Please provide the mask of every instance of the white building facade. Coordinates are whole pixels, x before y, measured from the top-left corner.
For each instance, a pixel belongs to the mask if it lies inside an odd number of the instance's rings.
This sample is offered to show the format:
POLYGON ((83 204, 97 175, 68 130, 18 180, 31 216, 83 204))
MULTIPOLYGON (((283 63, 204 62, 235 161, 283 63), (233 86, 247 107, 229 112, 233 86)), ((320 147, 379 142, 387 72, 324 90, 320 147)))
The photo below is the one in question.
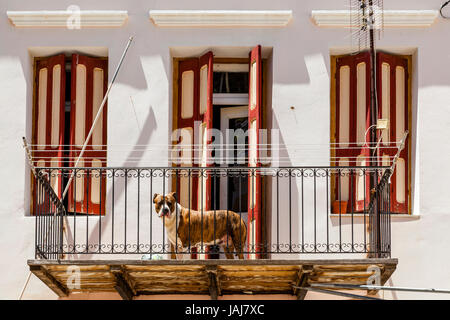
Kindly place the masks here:
MULTIPOLYGON (((172 130, 179 128, 200 103, 181 109, 190 99, 203 101, 202 91, 190 98, 182 94, 197 82, 183 83, 189 59, 199 60, 198 85, 202 87, 202 57, 210 51, 215 74, 211 106, 211 126, 222 130, 239 124, 231 119, 246 118, 256 92, 260 92, 261 120, 259 128, 277 131, 279 167, 349 165, 353 154, 340 154, 336 146, 365 141, 367 125, 357 106, 369 100, 369 61, 364 49, 354 62, 355 42, 349 27, 348 1, 229 1, 225 3, 198 1, 135 1, 128 3, 117 1, 45 1, 25 3, 7 0, 0 3, 0 108, 2 112, 0 132, 3 159, 0 216, 0 249, 2 253, 0 297, 14 300, 20 295, 29 271, 27 259, 35 259, 36 228, 34 182, 21 137, 26 138, 33 152, 48 151, 48 159, 33 155, 37 168, 41 159, 62 161, 64 149, 52 149, 51 145, 81 145, 85 140, 76 138, 79 126, 86 131, 106 90, 130 36, 134 38, 110 94, 100 129, 93 133, 92 167, 171 167, 172 130), (74 97, 93 101, 83 120, 59 110, 59 118, 42 113, 38 104, 51 98, 70 107, 74 97), (243 85, 232 76, 240 72, 246 80, 260 78, 261 89, 243 85), (73 73, 92 82, 92 88, 84 92, 73 77, 73 73), (255 48, 262 67, 253 76, 251 66, 255 48), (52 84, 52 91, 43 87, 44 82, 52 84), (69 140, 61 139, 61 131, 70 136, 69 140), (53 69, 62 60, 63 69, 53 69), (78 70, 82 60, 87 69, 78 70), (39 123, 39 117, 52 122, 39 123), (47 145, 40 150, 40 141, 47 145)), ((450 259, 450 201, 446 194, 449 171, 444 168, 450 153, 445 136, 450 123, 450 44, 448 40, 450 21, 438 15, 442 0, 423 1, 397 0, 384 2, 384 29, 376 46, 385 56, 380 56, 377 80, 381 118, 390 119, 389 128, 383 141, 399 142, 408 129, 405 151, 393 175, 395 186, 391 195, 390 256, 399 260, 396 269, 386 284, 392 286, 436 288, 450 288, 450 275, 446 267, 450 259)), ((304 204, 312 210, 312 202, 300 200, 300 192, 307 197, 298 175, 293 183, 294 191, 269 179, 257 192, 263 193, 264 203, 259 210, 271 213, 267 220, 248 227, 252 240, 263 236, 274 245, 275 238, 300 244, 303 236, 314 236, 303 230, 300 213, 304 204), (293 194, 296 200, 280 203, 286 219, 279 223, 275 214, 279 198, 275 192, 293 194)), ((313 207, 321 214, 316 235, 335 237, 342 231, 353 236, 353 226, 361 232, 354 236, 362 241, 368 223, 356 207, 370 197, 357 179, 342 190, 355 214, 341 214, 331 209, 332 199, 313 207)), ((109 179, 88 202, 91 224, 76 227, 70 216, 67 229, 85 234, 105 233, 105 240, 115 229, 111 214, 111 204, 121 205, 136 193, 137 185, 130 184, 126 194, 123 185, 117 185, 114 193, 109 179)), ((177 191, 188 207, 186 180, 167 179, 167 185, 144 190, 142 210, 152 210, 151 194, 177 191)), ((57 299, 57 295, 36 277, 32 275, 22 299, 57 299)), ((400 292, 379 293, 386 299, 446 298, 446 295, 400 292)), ((317 196, 330 199, 333 188, 323 181, 317 185, 317 196)), ((220 180, 225 195, 217 196, 217 206, 224 209, 232 191, 220 180)), ((164 227, 156 218, 151 229, 155 239, 161 239, 164 227)), ((329 258, 325 255, 298 254, 295 259, 329 258)), ((122 213, 116 213, 116 228, 123 228, 122 213)), ((198 196, 210 197, 214 192, 197 189, 198 196)), ((133 215, 139 205, 135 202, 125 207, 133 215)), ((80 152, 79 148, 65 156, 73 161, 80 152)), ((269 258, 292 259, 293 255, 273 255, 269 258)), ((309 292, 306 298, 330 298, 309 292)), ((101 179, 89 181, 90 186, 103 184, 101 179)), ((95 297, 118 298, 116 293, 95 297)), ((69 196, 68 207, 78 202, 69 196)), ((190 199, 200 208, 202 200, 194 199, 190 199)), ((391 160, 395 153, 384 154, 391 160)), ((366 258, 363 251, 357 258, 366 258)), ((252 149, 247 157, 252 161, 252 149)), ((251 117, 246 127, 251 128, 251 117)))

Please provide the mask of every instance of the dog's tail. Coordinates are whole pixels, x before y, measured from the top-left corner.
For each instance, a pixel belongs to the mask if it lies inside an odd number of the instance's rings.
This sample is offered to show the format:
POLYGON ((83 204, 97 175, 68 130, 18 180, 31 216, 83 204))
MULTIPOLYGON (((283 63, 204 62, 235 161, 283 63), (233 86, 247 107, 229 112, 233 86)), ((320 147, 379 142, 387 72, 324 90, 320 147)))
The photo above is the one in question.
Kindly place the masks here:
POLYGON ((232 228, 233 228, 232 232, 231 232, 233 244, 234 244, 236 255, 241 255, 245 249, 245 245, 247 237, 247 226, 245 222, 241 219, 240 223, 235 223, 232 228))

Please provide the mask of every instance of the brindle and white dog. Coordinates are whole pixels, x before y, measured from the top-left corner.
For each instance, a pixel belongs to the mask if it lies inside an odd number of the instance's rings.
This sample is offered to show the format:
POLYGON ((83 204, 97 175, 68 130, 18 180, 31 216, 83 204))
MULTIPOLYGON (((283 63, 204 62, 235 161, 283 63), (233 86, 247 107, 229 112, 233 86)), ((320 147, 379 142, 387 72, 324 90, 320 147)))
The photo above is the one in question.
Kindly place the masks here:
POLYGON ((242 252, 244 248, 247 235, 247 227, 240 215, 232 211, 222 210, 199 212, 182 207, 176 200, 176 193, 173 192, 166 195, 154 194, 153 199, 157 215, 164 220, 165 226, 173 253, 176 245, 178 245, 178 252, 185 252, 188 247, 197 247, 202 244, 204 247, 214 243, 223 246, 227 259, 233 259, 233 250, 240 259, 244 258, 242 252))

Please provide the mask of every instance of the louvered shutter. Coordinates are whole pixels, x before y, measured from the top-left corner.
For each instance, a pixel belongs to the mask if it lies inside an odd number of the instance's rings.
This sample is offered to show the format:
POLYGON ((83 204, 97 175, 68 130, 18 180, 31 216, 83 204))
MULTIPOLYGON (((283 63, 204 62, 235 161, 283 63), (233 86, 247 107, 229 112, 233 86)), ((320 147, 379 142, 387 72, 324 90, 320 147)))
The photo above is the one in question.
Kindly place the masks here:
MULTIPOLYGON (((342 167, 353 166, 370 166, 371 150, 364 145, 366 131, 370 124, 370 55, 367 51, 359 54, 344 56, 337 59, 336 64, 336 148, 334 153, 337 159, 333 159, 333 165, 342 167)), ((336 174, 334 179, 334 200, 347 201, 347 212, 362 212, 368 206, 370 199, 370 175, 362 170, 343 169, 340 175, 336 174)))
MULTIPOLYGON (((194 160, 198 152, 194 146, 194 126, 197 119, 198 121, 199 108, 198 103, 199 99, 198 95, 199 77, 199 62, 197 58, 194 58, 179 62, 179 73, 178 118, 178 129, 182 129, 182 135, 177 146, 179 165, 181 167, 196 167, 197 165, 194 160)), ((177 180, 177 192, 180 204, 186 208, 196 210, 198 203, 197 197, 198 193, 198 176, 197 172, 192 172, 189 176, 188 172, 181 172, 177 180)))
MULTIPOLYGON (((257 168, 261 166, 259 158, 259 134, 261 127, 262 89, 262 73, 261 46, 257 45, 250 53, 249 80, 249 125, 248 168, 257 168)), ((248 243, 249 251, 261 252, 262 248, 262 242, 261 203, 261 176, 257 169, 249 169, 248 186, 248 221, 247 225, 248 233, 248 243)), ((253 259, 260 258, 261 254, 250 253, 249 258, 253 259)))

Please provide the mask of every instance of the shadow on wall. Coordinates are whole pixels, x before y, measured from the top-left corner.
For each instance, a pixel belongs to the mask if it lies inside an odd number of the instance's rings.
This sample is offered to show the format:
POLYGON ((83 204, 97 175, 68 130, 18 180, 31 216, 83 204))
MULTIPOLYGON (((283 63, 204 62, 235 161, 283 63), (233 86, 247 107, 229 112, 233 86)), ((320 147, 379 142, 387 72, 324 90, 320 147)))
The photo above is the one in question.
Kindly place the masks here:
MULTIPOLYGON (((152 135, 157 129, 157 124, 152 106, 149 106, 149 110, 148 115, 144 123, 140 134, 134 146, 144 145, 148 144, 152 135)), ((91 230, 88 239, 91 239, 98 236, 101 229, 102 231, 102 236, 111 220, 111 215, 106 213, 104 218, 97 220, 91 230)), ((122 197, 124 193, 125 189, 125 185, 122 183, 115 185, 114 192, 114 198, 113 200, 112 190, 110 187, 107 193, 106 199, 111 203, 111 201, 116 201, 122 197)), ((136 148, 133 147, 127 157, 124 161, 124 163, 133 162, 138 158, 142 158, 144 154, 144 151, 132 151, 136 148)), ((73 243, 72 235, 68 229, 66 233, 68 243, 73 243)), ((93 256, 90 254, 83 257, 88 259, 93 256)), ((75 255, 73 258, 77 258, 75 255)))
MULTIPOLYGON (((266 207, 269 209, 265 211, 267 225, 266 229, 268 233, 267 243, 272 245, 271 249, 275 249, 278 245, 289 244, 299 245, 300 241, 300 234, 298 226, 300 225, 299 214, 299 191, 296 179, 292 179, 290 187, 284 183, 278 185, 277 191, 276 177, 268 176, 265 185, 267 191, 266 202, 266 207), (289 210, 289 202, 291 209, 293 210, 289 210)), ((280 160, 279 166, 288 167, 293 165, 288 152, 283 135, 283 131, 281 130, 276 116, 273 113, 269 123, 271 129, 279 130, 278 141, 269 141, 278 147, 278 156, 280 160)), ((279 258, 279 253, 275 255, 279 258)))

